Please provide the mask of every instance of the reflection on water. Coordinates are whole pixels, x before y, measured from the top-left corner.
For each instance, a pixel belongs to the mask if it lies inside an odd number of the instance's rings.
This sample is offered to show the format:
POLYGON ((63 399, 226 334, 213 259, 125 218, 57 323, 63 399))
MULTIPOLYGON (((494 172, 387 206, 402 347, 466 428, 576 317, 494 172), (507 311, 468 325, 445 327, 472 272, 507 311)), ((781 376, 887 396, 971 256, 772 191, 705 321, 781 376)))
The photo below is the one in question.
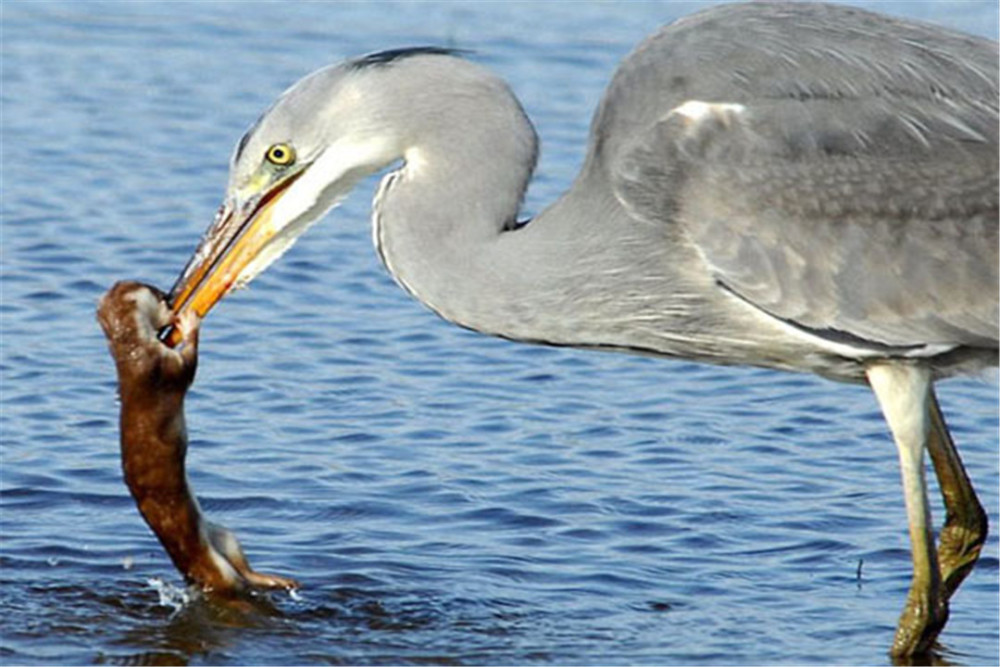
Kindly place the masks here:
MULTIPOLYGON (((660 664, 881 663, 910 581, 909 554, 895 453, 869 392, 802 376, 514 345, 474 335, 440 322, 391 284, 371 249, 367 224, 371 182, 247 291, 227 299, 206 323, 199 377, 189 397, 190 475, 207 513, 238 533, 256 567, 294 574, 304 585, 300 600, 280 594, 241 610, 195 601, 178 611, 159 594, 181 583, 128 497, 119 469, 113 369, 93 315, 97 297, 115 280, 130 277, 169 286, 219 203, 230 150, 244 129, 283 88, 313 68, 345 56, 405 44, 441 43, 465 47, 512 82, 543 137, 542 162, 526 205, 535 212, 569 183, 582 156, 589 116, 616 62, 653 27, 693 8, 690 4, 583 5, 453 4, 185 4, 3 3, 2 372, 1 661, 12 663, 497 663, 660 664)), ((957 380, 941 388, 945 411, 991 518, 998 513, 997 390, 995 381, 957 380)), ((943 640, 946 659, 961 664, 995 664, 998 659, 997 545, 995 537, 956 598, 943 640)), ((996 37, 996 3, 879 5, 996 37)))

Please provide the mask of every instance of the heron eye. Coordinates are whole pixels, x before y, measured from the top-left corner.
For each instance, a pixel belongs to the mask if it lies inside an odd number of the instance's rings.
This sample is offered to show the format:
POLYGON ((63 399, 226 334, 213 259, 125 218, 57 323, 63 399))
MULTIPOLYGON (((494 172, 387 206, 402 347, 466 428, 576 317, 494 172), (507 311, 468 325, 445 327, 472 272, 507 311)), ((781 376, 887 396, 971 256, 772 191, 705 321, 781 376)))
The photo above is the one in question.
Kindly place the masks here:
POLYGON ((295 158, 295 153, 293 148, 287 144, 275 144, 268 149, 265 156, 268 161, 277 166, 287 166, 293 163, 295 158))

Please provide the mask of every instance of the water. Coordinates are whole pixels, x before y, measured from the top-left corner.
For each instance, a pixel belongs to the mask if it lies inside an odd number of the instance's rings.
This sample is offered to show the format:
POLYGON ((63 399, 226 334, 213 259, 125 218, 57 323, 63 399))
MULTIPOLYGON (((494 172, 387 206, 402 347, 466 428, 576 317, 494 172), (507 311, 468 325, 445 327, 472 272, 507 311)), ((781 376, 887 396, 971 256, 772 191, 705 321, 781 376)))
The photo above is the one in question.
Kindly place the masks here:
MULTIPOLYGON (((305 585, 298 600, 282 595, 243 613, 180 598, 180 580, 134 508, 119 475, 113 368, 93 315, 96 299, 114 280, 131 276, 168 287, 220 201, 231 146, 271 99, 300 75, 345 56, 402 45, 432 43, 466 47, 512 82, 543 137, 543 158, 527 207, 535 212, 569 183, 581 159, 590 115, 615 64, 652 28, 692 9, 690 4, 485 4, 5 3, 3 11, 2 576, 0 662, 14 663, 574 663, 579 664, 882 663, 908 583, 910 559, 894 449, 869 392, 808 377, 516 345, 471 334, 436 320, 391 283, 370 247, 367 219, 373 180, 246 292, 228 298, 206 323, 198 381, 189 396, 190 475, 208 513, 240 535, 256 568, 296 576, 305 585)), ((957 380, 941 388, 945 409, 991 519, 998 524, 997 388, 994 381, 957 380)), ((998 542, 992 537, 978 566, 955 599, 943 642, 953 663, 998 663, 998 542)), ((878 5, 996 37, 997 3, 878 5)))

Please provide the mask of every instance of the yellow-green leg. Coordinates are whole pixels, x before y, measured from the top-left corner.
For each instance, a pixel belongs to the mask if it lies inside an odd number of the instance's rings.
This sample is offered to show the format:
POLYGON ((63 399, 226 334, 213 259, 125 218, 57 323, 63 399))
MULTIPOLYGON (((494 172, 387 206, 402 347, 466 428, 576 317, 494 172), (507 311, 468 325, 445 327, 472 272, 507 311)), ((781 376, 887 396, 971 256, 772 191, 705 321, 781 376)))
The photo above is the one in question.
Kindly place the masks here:
POLYGON ((931 527, 931 519, 924 474, 923 453, 933 429, 931 411, 932 396, 930 371, 925 367, 913 364, 882 362, 871 364, 865 371, 891 431, 898 449, 909 529, 913 563, 913 576, 911 586, 890 652, 895 657, 913 656, 928 652, 948 618, 947 596, 943 587, 931 527))
POLYGON ((938 539, 939 544, 937 553, 945 597, 950 598, 975 565, 988 532, 988 521, 987 516, 978 499, 951 437, 936 398, 931 390, 930 397, 930 428, 928 447, 946 509, 946 518, 938 539))

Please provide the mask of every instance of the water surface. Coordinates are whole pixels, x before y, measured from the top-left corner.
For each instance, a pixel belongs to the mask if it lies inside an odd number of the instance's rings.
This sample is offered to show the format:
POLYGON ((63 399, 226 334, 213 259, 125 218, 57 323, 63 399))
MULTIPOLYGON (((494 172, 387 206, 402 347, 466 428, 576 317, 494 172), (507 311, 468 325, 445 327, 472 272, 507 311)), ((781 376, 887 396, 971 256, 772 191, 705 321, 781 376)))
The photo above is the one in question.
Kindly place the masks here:
MULTIPOLYGON (((544 152, 526 211, 537 211, 569 184, 582 158, 590 115, 616 63, 651 29, 693 9, 696 4, 369 4, 4 2, 2 9, 3 138, 2 259, 2 511, 0 661, 7 663, 269 663, 882 664, 909 581, 909 549, 894 448, 868 390, 795 375, 518 345, 474 335, 438 320, 395 287, 372 252, 367 221, 373 179, 247 291, 227 299, 206 322, 198 380, 189 397, 190 475, 208 513, 240 535, 256 568, 297 576, 305 586, 298 600, 279 595, 247 614, 195 602, 179 607, 180 579, 136 511, 120 478, 113 366, 92 313, 99 295, 116 279, 137 278, 169 287, 221 199, 232 144, 276 94, 314 68, 354 54, 416 43, 463 47, 509 80, 540 130, 544 152)), ((994 525, 998 512, 998 394, 995 381, 956 380, 940 388, 945 411, 994 525)), ((997 541, 991 537, 978 566, 957 595, 943 642, 955 663, 996 664, 998 660, 997 541)), ((882 9, 996 37, 997 3, 878 3, 882 9)))

